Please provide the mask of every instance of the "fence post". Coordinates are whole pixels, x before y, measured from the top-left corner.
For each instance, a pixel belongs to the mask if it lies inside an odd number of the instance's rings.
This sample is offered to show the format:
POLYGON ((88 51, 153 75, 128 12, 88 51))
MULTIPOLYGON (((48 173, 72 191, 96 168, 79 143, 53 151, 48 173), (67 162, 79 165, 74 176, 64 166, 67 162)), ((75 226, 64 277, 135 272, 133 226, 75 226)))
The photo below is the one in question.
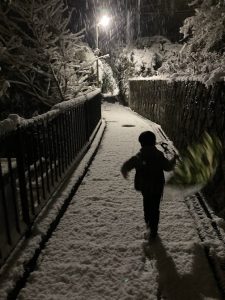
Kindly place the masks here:
POLYGON ((85 119, 85 127, 86 137, 86 141, 88 141, 90 136, 90 109, 89 105, 90 107, 90 102, 86 95, 85 94, 86 101, 84 103, 85 119))
POLYGON ((24 150, 23 139, 21 129, 19 126, 16 133, 18 135, 16 136, 17 140, 17 147, 16 156, 18 173, 20 192, 21 202, 23 217, 24 222, 29 226, 27 227, 29 227, 31 223, 30 219, 29 208, 28 198, 26 185, 25 168, 25 162, 24 155, 23 155, 25 148, 24 150))
POLYGON ((5 188, 3 180, 3 176, 1 164, 1 160, 0 163, 0 189, 2 200, 2 205, 4 213, 4 221, 5 229, 7 237, 8 244, 12 245, 12 239, 10 231, 10 230, 9 216, 7 206, 6 200, 7 201, 5 193, 5 188))

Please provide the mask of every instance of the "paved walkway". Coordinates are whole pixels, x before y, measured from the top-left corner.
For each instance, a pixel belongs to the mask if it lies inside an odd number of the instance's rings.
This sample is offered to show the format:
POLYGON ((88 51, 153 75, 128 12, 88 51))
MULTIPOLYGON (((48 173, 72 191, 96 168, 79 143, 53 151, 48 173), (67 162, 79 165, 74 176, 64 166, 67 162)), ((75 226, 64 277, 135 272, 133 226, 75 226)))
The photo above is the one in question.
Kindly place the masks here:
MULTIPOLYGON (((19 294, 18 299, 31 300, 59 300, 124 300, 164 299, 177 300, 220 299, 216 283, 206 258, 191 217, 183 200, 184 191, 166 185, 164 197, 161 207, 161 218, 158 239, 150 245, 143 238, 145 230, 141 195, 133 190, 133 172, 128 181, 123 179, 120 173, 121 163, 139 150, 138 135, 144 130, 152 130, 158 134, 157 126, 133 113, 129 109, 116 104, 103 104, 103 113, 107 123, 107 127, 99 150, 88 172, 59 225, 44 250, 38 262, 36 270, 32 273, 26 286, 19 294)), ((156 139, 161 140, 162 136, 158 135, 156 139)))

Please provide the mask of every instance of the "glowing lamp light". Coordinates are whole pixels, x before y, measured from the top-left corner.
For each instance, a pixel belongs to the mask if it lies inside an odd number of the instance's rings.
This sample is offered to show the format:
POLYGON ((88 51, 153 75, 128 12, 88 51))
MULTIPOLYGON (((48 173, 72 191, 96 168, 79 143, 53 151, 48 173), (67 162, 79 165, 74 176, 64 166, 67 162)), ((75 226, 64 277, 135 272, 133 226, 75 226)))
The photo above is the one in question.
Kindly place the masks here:
POLYGON ((110 21, 110 17, 106 15, 102 16, 102 18, 100 20, 98 25, 105 27, 107 27, 109 25, 110 21))

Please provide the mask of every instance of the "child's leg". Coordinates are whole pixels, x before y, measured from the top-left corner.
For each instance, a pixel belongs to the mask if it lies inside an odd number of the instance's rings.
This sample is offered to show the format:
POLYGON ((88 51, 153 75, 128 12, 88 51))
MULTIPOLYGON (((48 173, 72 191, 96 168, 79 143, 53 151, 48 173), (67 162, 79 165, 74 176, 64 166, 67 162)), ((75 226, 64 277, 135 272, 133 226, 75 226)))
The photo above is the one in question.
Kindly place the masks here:
POLYGON ((157 235, 159 219, 160 214, 159 210, 161 194, 160 195, 145 193, 143 193, 143 200, 144 214, 144 218, 146 223, 150 228, 152 237, 157 235))
POLYGON ((149 201, 150 203, 149 199, 150 200, 148 196, 149 195, 144 194, 146 195, 143 194, 143 202, 144 218, 147 228, 148 227, 150 226, 150 208, 149 201))
POLYGON ((151 235, 154 236, 156 236, 158 231, 158 227, 160 214, 159 208, 160 202, 160 198, 159 200, 155 198, 154 198, 150 206, 149 217, 149 223, 151 231, 151 235))

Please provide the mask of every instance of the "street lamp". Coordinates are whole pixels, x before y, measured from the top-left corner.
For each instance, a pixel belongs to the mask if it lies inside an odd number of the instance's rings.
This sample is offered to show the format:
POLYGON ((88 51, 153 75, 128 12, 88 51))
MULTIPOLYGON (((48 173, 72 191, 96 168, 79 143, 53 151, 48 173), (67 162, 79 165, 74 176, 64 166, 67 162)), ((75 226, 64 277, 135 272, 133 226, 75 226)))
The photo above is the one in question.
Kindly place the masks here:
MULTIPOLYGON (((98 55, 99 41, 99 28, 100 26, 104 28, 105 28, 109 25, 110 21, 110 17, 106 15, 105 15, 101 17, 98 23, 96 23, 96 41, 97 57, 98 55)), ((96 62, 97 62, 97 85, 99 85, 99 65, 98 56, 96 62)))

